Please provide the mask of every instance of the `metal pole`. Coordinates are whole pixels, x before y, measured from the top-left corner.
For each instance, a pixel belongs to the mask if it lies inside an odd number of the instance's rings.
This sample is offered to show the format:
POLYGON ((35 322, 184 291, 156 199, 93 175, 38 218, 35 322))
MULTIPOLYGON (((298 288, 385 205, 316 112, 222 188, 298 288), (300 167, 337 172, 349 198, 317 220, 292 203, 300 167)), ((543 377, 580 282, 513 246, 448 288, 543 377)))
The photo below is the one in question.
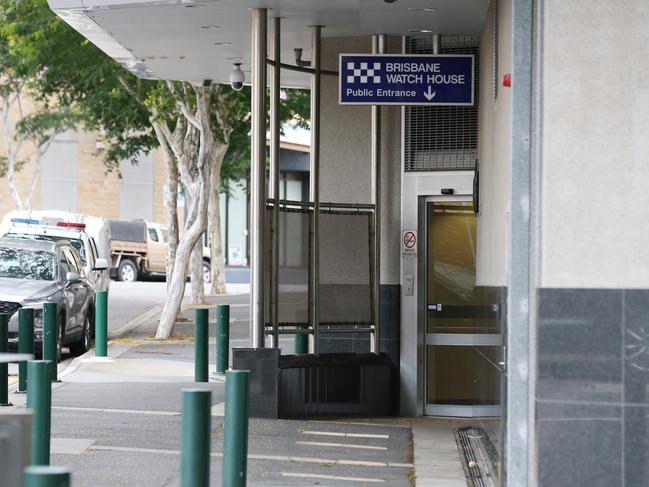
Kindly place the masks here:
MULTIPOLYGON (((295 347, 294 354, 308 354, 308 335, 301 333, 296 333, 295 336, 294 349, 295 347)), ((307 329, 309 324, 304 324, 299 326, 300 329, 307 329)))
POLYGON ((210 478, 210 450, 211 422, 211 391, 206 389, 182 389, 182 398, 181 441, 181 487, 208 487, 210 478))
POLYGON ((224 374, 228 368, 229 362, 229 325, 230 305, 217 305, 216 357, 216 373, 220 374, 224 374))
POLYGON ((434 34, 433 37, 433 54, 435 55, 439 54, 440 49, 441 45, 441 35, 439 34, 434 34))
MULTIPOLYGON (((381 107, 374 104, 371 108, 371 193, 372 203, 375 208, 372 225, 374 232, 372 243, 372 267, 371 300, 372 304, 371 315, 371 320, 374 327, 373 339, 370 345, 371 351, 376 354, 380 354, 380 275, 381 243, 381 149, 382 145, 381 136, 381 107)), ((372 52, 376 54, 384 54, 386 50, 386 34, 372 35, 372 52)))
MULTIPOLYGON (((8 398, 8 363, 0 363, 0 406, 10 406, 11 404, 8 398)), ((9 316, 0 313, 0 354, 8 352, 8 324, 9 316)))
POLYGON ((32 465, 49 465, 50 459, 50 436, 51 414, 51 380, 50 372, 51 362, 43 360, 34 360, 28 362, 27 407, 33 411, 32 434, 32 465))
POLYGON ((108 291, 95 291, 95 357, 107 357, 107 318, 108 296, 108 291))
POLYGON ((69 469, 65 467, 51 466, 30 466, 25 468, 24 472, 25 476, 25 487, 70 487, 71 483, 71 477, 69 469))
POLYGON ((252 10, 252 90, 251 173, 251 278, 252 283, 250 299, 251 327, 251 347, 256 348, 264 348, 264 276, 265 200, 266 120, 266 74, 267 42, 267 11, 264 7, 252 10))
MULTIPOLYGON (((34 354, 34 310, 30 308, 20 308, 18 312, 19 320, 19 336, 18 351, 22 354, 34 354)), ((18 392, 23 393, 27 392, 27 383, 28 371, 27 362, 23 361, 19 363, 19 371, 18 392)))
POLYGON ((208 371, 208 361, 209 345, 208 341, 209 331, 209 310, 206 308, 195 309, 195 382, 209 382, 208 371))
POLYGON ((224 427, 223 462, 223 472, 222 487, 245 487, 247 474, 248 428, 248 403, 249 371, 239 370, 229 370, 226 375, 224 427))
POLYGON ((51 362, 51 379, 54 383, 58 381, 58 353, 59 347, 58 342, 59 338, 58 325, 58 307, 56 303, 45 303, 43 307, 43 359, 51 362))
POLYGON ((272 249, 271 318, 273 328, 272 343, 273 348, 279 348, 279 336, 278 332, 279 314, 279 213, 280 187, 280 116, 281 40, 281 20, 278 16, 273 18, 272 41, 273 58, 276 64, 272 69, 272 76, 270 80, 270 90, 271 94, 270 107, 271 138, 270 157, 270 173, 271 183, 269 187, 269 197, 274 199, 272 227, 272 249))
POLYGON ((314 355, 318 355, 319 329, 319 214, 320 206, 319 183, 320 147, 320 117, 321 95, 321 32, 322 26, 312 26, 312 65, 315 73, 311 76, 311 104, 310 108, 311 130, 310 167, 310 200, 313 204, 311 264, 310 280, 311 294, 311 314, 310 319, 311 325, 314 330, 312 347, 314 355))

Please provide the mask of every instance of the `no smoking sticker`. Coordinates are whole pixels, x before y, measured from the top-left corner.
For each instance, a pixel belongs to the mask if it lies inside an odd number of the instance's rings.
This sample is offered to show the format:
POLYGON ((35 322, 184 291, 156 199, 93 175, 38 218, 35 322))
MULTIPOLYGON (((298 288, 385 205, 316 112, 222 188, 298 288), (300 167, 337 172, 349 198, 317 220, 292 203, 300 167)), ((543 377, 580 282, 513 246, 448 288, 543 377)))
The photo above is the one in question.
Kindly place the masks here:
POLYGON ((417 231, 402 231, 402 257, 417 257, 417 231))

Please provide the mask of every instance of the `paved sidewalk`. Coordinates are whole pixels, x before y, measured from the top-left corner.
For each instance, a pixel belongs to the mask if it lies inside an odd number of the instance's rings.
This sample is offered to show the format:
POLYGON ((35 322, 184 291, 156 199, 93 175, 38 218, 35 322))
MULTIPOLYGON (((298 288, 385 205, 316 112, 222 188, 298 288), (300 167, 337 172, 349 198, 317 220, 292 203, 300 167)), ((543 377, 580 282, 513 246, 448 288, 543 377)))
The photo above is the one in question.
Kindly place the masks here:
MULTIPOLYGON (((173 339, 163 342, 152 340, 157 322, 156 316, 149 316, 125 337, 112 340, 109 346, 109 359, 95 359, 93 352, 75 360, 61 375, 62 382, 53 386, 52 405, 52 465, 67 465, 73 472, 73 487, 111 487, 121 485, 143 487, 175 486, 179 484, 181 389, 189 387, 203 387, 212 390, 212 455, 211 476, 213 485, 220 485, 223 439, 224 377, 214 375, 209 383, 197 384, 193 382, 193 322, 179 322, 173 339)), ((456 448, 451 444, 452 428, 450 424, 400 418, 322 421, 250 419, 249 431, 248 486, 316 486, 384 485, 397 487, 426 486, 454 487, 466 484, 456 448)), ((233 346, 246 346, 248 337, 248 296, 211 296, 210 302, 231 303, 231 337, 233 346)), ((210 370, 214 370, 214 327, 211 327, 210 370)), ((25 395, 10 394, 12 402, 18 406, 24 404, 25 395)), ((280 345, 288 352, 292 350, 293 338, 285 338, 280 345)), ((194 314, 190 307, 183 313, 188 320, 194 314)))

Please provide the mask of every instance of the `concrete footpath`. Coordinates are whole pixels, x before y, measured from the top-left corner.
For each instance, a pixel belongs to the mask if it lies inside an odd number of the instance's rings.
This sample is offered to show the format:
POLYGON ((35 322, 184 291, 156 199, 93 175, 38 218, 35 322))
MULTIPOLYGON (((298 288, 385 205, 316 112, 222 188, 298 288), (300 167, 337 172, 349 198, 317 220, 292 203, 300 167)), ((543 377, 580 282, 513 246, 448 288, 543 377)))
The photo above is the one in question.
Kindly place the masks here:
MULTIPOLYGON (((53 385, 52 404, 52 464, 68 466, 73 472, 73 487, 154 486, 179 486, 181 389, 191 387, 206 388, 212 390, 212 455, 211 476, 213 485, 220 485, 223 435, 224 377, 213 375, 209 383, 193 384, 193 321, 179 321, 172 340, 158 341, 152 340, 158 316, 153 312, 143 317, 124 336, 112 340, 109 345, 109 359, 95 359, 93 351, 74 360, 61 374, 62 382, 53 385)), ((356 418, 348 420, 250 420, 249 433, 248 486, 346 486, 350 485, 425 486, 455 487, 467 485, 453 438, 451 423, 417 419, 393 418, 364 420, 356 418)), ((226 303, 231 305, 231 346, 245 346, 248 338, 248 295, 210 297, 211 304, 226 303)), ((212 325, 210 339, 210 371, 214 370, 215 339, 212 325)), ((11 393, 11 401, 18 407, 24 404, 25 396, 11 393)), ((281 344, 286 353, 293 349, 293 338, 284 338, 281 344)), ((191 320, 194 311, 190 308, 184 311, 185 319, 191 320)))

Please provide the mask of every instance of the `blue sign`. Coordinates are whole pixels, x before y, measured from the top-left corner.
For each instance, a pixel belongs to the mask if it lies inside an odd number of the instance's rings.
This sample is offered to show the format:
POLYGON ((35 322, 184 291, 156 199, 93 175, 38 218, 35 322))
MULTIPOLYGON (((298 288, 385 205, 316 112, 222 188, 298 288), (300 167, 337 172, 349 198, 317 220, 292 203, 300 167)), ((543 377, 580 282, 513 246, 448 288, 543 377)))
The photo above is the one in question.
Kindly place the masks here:
POLYGON ((420 105, 471 106, 474 102, 474 55, 396 55, 374 54, 340 54, 339 103, 345 105, 420 105))

